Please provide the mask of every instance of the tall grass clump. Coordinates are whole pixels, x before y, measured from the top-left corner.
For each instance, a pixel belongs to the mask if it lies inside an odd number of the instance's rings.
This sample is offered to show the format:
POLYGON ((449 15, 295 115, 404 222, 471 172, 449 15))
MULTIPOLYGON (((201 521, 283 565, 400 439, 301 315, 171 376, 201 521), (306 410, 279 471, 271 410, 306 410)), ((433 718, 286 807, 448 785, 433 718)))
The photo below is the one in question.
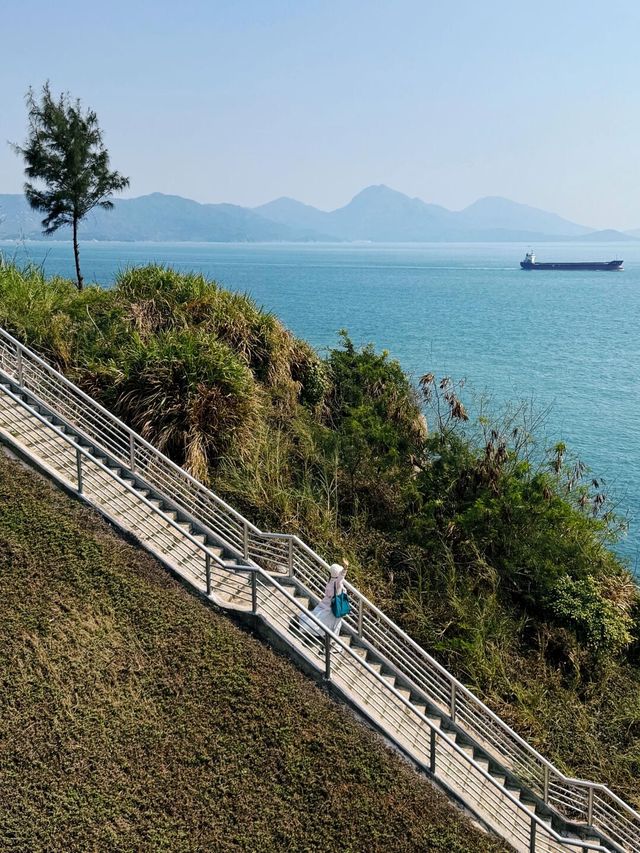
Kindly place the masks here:
POLYGON ((2 263, 0 267, 0 324, 11 333, 23 341, 27 341, 50 356, 56 357, 60 345, 64 348, 64 342, 70 333, 70 320, 68 309, 73 300, 74 284, 68 280, 57 277, 47 280, 41 268, 31 265, 20 268, 12 264, 2 263))
POLYGON ((224 455, 231 453, 241 458, 248 450, 260 411, 260 393, 252 373, 234 351, 221 341, 200 331, 184 329, 160 332, 145 339, 136 336, 120 351, 121 361, 112 362, 94 376, 104 403, 145 438, 205 482, 209 480, 209 469, 215 468, 224 455))
POLYGON ((320 359, 310 347, 297 339, 270 313, 258 307, 249 296, 227 291, 200 275, 179 273, 167 268, 153 266, 128 270, 118 277, 113 293, 116 303, 122 306, 131 328, 143 338, 172 329, 188 328, 214 337, 229 347, 249 368, 257 381, 272 389, 274 399, 287 401, 289 414, 301 396, 318 403, 319 393, 312 387, 322 370, 320 359))

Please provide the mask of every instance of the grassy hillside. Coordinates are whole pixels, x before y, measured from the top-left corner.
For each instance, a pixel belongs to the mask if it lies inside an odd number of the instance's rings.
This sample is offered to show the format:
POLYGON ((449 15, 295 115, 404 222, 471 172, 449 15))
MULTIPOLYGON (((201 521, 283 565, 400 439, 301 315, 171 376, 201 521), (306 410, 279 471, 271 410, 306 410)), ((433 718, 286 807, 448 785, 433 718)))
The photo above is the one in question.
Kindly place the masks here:
POLYGON ((93 513, 75 504, 47 483, 0 455, 0 849, 6 852, 73 851, 281 851, 498 851, 506 848, 473 828, 438 792, 292 666, 195 599, 142 552, 124 543, 93 513))
POLYGON ((123 272, 109 291, 91 288, 79 295, 70 282, 7 266, 0 268, 0 324, 37 349, 104 404, 265 528, 297 532, 330 559, 349 559, 351 578, 427 649, 436 655, 520 732, 569 773, 603 781, 640 807, 640 594, 636 581, 610 547, 623 528, 604 486, 561 442, 551 447, 536 440, 536 414, 523 407, 470 419, 464 405, 465 389, 451 379, 426 372, 415 388, 390 354, 354 346, 347 334, 324 359, 249 299, 202 277, 151 266, 123 272))

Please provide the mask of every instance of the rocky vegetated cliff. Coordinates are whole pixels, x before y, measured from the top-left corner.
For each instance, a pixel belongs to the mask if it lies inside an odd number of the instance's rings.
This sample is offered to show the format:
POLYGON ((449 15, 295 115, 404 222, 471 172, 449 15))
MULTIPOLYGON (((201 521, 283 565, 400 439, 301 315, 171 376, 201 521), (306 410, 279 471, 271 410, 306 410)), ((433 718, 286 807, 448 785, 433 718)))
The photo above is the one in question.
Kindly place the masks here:
POLYGON ((91 288, 79 294, 69 281, 44 279, 38 271, 5 267, 0 273, 0 323, 61 368, 92 395, 265 528, 297 532, 330 559, 348 559, 353 580, 421 643, 475 690, 519 732, 567 771, 608 783, 628 800, 640 805, 637 779, 640 775, 640 603, 637 583, 610 547, 622 527, 601 484, 563 445, 539 447, 530 411, 518 406, 500 415, 469 418, 463 401, 464 389, 450 379, 426 372, 415 386, 389 354, 354 345, 347 335, 323 358, 248 299, 203 278, 153 266, 125 271, 110 290, 91 288))

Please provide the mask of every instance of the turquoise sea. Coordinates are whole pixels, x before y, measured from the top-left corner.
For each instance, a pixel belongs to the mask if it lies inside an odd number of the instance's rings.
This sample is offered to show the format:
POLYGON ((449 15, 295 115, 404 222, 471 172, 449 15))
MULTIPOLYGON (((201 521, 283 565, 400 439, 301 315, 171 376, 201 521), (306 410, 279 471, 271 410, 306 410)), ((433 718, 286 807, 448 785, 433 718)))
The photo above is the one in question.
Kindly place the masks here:
MULTIPOLYGON (((563 439, 607 486, 630 523, 630 532, 617 548, 637 571, 640 559, 640 451, 637 435, 640 412, 640 243, 597 244, 547 243, 537 248, 539 260, 625 259, 625 270, 618 273, 522 272, 518 264, 528 247, 514 244, 324 244, 236 244, 86 243, 81 246, 83 271, 87 279, 108 286, 119 268, 153 261, 205 273, 231 288, 249 293, 262 305, 272 310, 296 333, 320 348, 336 344, 338 329, 347 328, 355 342, 370 342, 391 352, 414 377, 430 371, 466 380, 466 399, 488 392, 497 410, 508 401, 528 399, 539 412, 549 407, 543 430, 549 445, 563 439)), ((0 243, 5 257, 42 264, 48 274, 73 275, 72 251, 68 242, 0 243)))

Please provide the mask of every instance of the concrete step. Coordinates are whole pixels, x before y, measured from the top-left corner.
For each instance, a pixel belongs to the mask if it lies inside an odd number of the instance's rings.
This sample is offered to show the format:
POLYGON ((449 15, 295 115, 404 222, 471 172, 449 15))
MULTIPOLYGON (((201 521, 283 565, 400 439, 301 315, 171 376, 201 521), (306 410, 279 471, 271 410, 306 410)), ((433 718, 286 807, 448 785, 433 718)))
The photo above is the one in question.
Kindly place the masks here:
POLYGON ((474 758, 474 751, 473 747, 464 743, 462 743, 458 742, 458 746, 461 748, 464 753, 468 755, 472 758, 474 758))
POLYGON ((351 644, 351 646, 353 653, 363 660, 365 660, 367 655, 367 650, 363 647, 351 644))

